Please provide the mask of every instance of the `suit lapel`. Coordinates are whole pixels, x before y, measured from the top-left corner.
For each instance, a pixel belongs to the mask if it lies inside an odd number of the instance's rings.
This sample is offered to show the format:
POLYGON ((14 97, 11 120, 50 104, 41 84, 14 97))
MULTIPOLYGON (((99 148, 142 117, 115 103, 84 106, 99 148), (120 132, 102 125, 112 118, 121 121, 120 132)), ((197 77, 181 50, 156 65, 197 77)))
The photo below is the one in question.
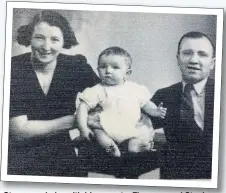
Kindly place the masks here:
POLYGON ((170 109, 172 109, 172 117, 176 117, 176 118, 180 117, 180 105, 181 101, 182 89, 182 82, 181 82, 177 84, 176 84, 172 91, 172 93, 168 93, 172 96, 171 97, 170 96, 171 100, 170 104, 172 105, 170 109))
POLYGON ((205 90, 205 105, 204 122, 204 133, 207 135, 211 135, 212 138, 213 126, 213 117, 214 101, 214 81, 210 79, 208 79, 205 90))

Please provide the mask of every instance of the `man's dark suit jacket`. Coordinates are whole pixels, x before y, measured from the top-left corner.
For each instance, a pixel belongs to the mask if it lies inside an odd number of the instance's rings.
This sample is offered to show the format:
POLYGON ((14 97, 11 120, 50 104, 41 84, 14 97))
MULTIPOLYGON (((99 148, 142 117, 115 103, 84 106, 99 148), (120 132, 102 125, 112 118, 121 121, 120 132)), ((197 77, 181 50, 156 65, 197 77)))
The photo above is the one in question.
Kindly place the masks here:
POLYGON ((163 106, 167 108, 167 112, 166 116, 164 120, 152 119, 154 128, 158 128, 163 127, 166 136, 167 142, 162 152, 161 166, 160 171, 160 175, 162 179, 211 179, 212 151, 213 123, 214 95, 214 82, 212 79, 208 79, 205 89, 205 103, 204 124, 204 128, 203 132, 200 128, 196 128, 191 125, 186 127, 180 127, 180 108, 182 92, 182 83, 178 83, 166 88, 161 89, 156 92, 152 99, 153 102, 157 105, 161 102, 163 102, 163 106))

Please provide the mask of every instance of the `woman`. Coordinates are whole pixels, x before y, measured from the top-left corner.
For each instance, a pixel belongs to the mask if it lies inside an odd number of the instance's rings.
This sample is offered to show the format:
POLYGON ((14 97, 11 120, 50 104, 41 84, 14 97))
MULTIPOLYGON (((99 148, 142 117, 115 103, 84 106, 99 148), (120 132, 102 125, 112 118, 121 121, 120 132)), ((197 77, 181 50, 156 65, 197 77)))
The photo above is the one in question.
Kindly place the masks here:
POLYGON ((75 100, 77 93, 81 91, 87 87, 92 86, 98 82, 98 78, 91 68, 86 62, 86 58, 81 55, 71 56, 65 55, 60 53, 63 48, 68 49, 77 44, 75 36, 68 22, 65 18, 55 11, 45 10, 35 16, 30 24, 23 26, 19 28, 17 40, 20 45, 31 46, 31 53, 26 53, 12 58, 11 71, 10 115, 10 127, 8 162, 8 174, 15 175, 63 176, 86 176, 85 165, 82 161, 76 159, 68 132, 74 125, 75 100))

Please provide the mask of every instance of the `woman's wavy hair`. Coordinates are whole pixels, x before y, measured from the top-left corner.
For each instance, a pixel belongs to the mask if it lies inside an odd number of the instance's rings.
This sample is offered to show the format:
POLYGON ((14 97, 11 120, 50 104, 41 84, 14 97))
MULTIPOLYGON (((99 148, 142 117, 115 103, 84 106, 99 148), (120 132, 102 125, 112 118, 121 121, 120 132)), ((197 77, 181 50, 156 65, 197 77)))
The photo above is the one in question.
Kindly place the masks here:
POLYGON ((63 35, 64 43, 63 48, 68 49, 78 44, 77 40, 73 31, 69 23, 66 18, 62 16, 62 15, 55 11, 49 10, 44 10, 39 13, 40 14, 35 15, 32 21, 28 25, 24 25, 20 27, 17 31, 18 32, 17 39, 17 40, 20 45, 29 46, 31 43, 32 34, 33 34, 35 26, 41 22, 45 22, 49 24, 51 26, 55 26, 61 29, 63 35))

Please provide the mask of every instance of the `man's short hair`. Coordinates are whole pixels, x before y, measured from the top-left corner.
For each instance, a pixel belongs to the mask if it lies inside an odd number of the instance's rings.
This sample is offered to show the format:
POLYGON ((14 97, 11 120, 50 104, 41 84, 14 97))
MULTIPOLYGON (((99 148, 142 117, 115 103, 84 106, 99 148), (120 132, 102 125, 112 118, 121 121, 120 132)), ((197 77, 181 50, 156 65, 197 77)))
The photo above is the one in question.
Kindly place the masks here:
POLYGON ((196 31, 192 31, 190 32, 189 32, 183 35, 179 41, 178 46, 177 52, 178 56, 180 52, 180 47, 182 42, 185 38, 196 39, 203 38, 204 36, 207 40, 208 39, 212 46, 213 50, 213 57, 215 57, 215 47, 211 39, 205 34, 201 32, 196 31))
POLYGON ((107 56, 112 55, 125 57, 124 58, 129 68, 130 69, 132 65, 132 58, 131 56, 127 51, 120 47, 114 46, 112 47, 110 47, 101 52, 98 58, 98 66, 100 61, 100 60, 102 56, 107 56))

